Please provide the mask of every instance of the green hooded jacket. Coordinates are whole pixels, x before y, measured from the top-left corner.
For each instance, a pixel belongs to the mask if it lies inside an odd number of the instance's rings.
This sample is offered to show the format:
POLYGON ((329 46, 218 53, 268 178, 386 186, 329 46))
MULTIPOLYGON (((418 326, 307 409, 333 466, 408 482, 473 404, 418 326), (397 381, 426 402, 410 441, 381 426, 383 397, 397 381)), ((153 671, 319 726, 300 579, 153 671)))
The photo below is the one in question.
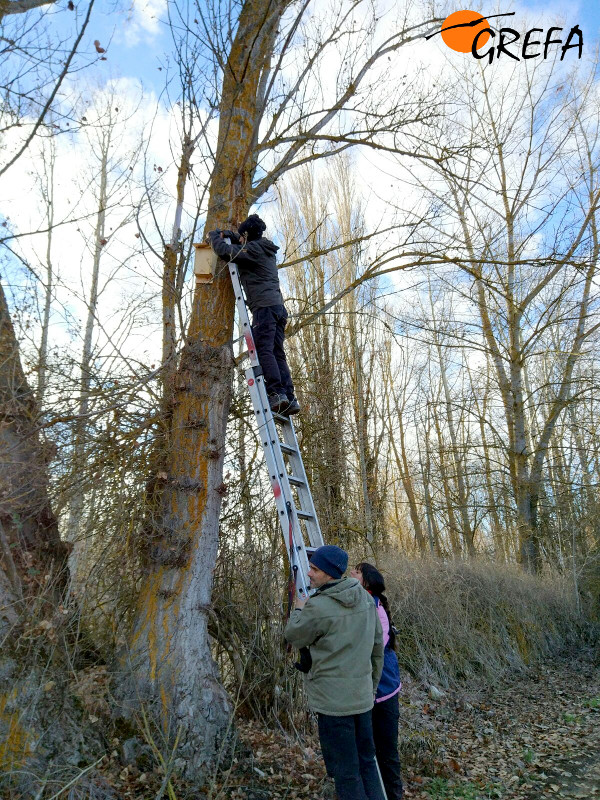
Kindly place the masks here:
POLYGON ((334 716, 345 716, 364 713, 372 708, 383 665, 383 645, 382 630, 373 599, 354 578, 343 578, 328 583, 310 597, 303 608, 292 611, 284 633, 286 640, 296 648, 309 646, 313 664, 305 679, 309 705, 314 712, 334 716))

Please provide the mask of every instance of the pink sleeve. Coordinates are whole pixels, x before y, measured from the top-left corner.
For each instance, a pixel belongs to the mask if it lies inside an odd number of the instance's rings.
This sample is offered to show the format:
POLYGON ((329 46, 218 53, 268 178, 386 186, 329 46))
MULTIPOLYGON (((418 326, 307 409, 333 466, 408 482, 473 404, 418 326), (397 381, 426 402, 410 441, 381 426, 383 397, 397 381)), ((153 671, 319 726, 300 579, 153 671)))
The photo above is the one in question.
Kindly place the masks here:
POLYGON ((385 610, 380 601, 377 606, 377 610, 383 632, 383 642, 385 648, 389 640, 389 621, 385 610))

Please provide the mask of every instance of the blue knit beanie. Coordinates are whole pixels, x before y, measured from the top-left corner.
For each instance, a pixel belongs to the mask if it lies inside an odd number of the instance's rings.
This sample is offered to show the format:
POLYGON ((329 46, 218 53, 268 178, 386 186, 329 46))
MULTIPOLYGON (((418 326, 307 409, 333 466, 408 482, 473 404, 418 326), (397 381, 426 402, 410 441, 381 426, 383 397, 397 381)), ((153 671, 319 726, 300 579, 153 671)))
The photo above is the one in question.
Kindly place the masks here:
POLYGON ((310 563, 335 579, 341 578, 348 565, 348 554, 342 549, 334 545, 325 545, 316 549, 310 558, 310 563))

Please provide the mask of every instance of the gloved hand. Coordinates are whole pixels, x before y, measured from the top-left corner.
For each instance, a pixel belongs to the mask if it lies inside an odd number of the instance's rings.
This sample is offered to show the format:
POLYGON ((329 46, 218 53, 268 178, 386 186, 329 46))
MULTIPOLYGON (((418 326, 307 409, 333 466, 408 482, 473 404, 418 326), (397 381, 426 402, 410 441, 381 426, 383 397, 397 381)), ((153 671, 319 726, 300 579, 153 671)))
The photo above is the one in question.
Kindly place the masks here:
POLYGON ((312 658, 308 647, 304 647, 299 649, 299 661, 294 663, 294 667, 300 671, 304 673, 308 673, 312 666, 312 658))

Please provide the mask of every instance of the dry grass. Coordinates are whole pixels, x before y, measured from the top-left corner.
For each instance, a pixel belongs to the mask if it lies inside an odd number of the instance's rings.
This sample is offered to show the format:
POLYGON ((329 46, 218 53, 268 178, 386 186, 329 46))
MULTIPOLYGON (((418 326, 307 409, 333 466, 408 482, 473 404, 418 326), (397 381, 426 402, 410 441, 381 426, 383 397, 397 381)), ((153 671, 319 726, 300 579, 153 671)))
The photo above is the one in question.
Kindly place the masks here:
POLYGON ((432 559, 406 559, 395 553, 387 553, 377 560, 385 577, 395 625, 398 629, 397 650, 401 667, 419 679, 446 687, 472 680, 487 682, 508 669, 518 669, 568 648, 580 646, 590 632, 590 624, 578 613, 571 583, 555 575, 537 577, 525 574, 516 567, 485 562, 442 562, 432 559))

